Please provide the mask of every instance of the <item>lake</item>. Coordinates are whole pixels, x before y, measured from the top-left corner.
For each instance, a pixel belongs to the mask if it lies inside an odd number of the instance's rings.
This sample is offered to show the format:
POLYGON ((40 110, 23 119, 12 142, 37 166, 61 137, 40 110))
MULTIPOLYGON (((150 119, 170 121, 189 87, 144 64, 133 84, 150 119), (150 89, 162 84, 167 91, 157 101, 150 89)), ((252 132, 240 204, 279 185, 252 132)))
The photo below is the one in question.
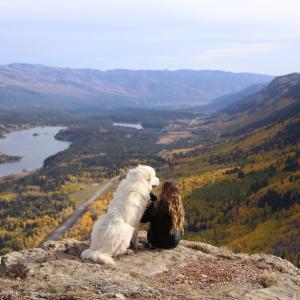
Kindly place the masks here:
POLYGON ((61 141, 55 139, 55 135, 65 127, 37 127, 29 129, 17 131, 9 133, 2 139, 0 139, 0 152, 8 155, 19 156, 23 158, 19 161, 0 164, 0 176, 4 176, 22 172, 23 170, 32 171, 42 167, 45 159, 55 154, 68 148, 70 144, 69 142, 61 141))
POLYGON ((114 126, 128 127, 138 129, 138 130, 143 129, 143 126, 139 123, 122 123, 114 122, 113 125, 114 126))

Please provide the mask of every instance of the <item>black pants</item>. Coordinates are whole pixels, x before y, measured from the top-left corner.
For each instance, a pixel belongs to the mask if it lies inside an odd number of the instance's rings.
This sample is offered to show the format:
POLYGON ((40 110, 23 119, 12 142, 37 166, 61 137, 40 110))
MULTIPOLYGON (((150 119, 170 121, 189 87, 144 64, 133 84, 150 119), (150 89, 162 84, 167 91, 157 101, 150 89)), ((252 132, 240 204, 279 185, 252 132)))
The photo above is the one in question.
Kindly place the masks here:
POLYGON ((155 234, 150 228, 147 233, 147 239, 149 243, 153 246, 157 248, 167 249, 171 249, 176 247, 179 244, 180 240, 180 234, 178 231, 174 231, 176 232, 172 234, 170 233, 167 235, 163 235, 155 234))

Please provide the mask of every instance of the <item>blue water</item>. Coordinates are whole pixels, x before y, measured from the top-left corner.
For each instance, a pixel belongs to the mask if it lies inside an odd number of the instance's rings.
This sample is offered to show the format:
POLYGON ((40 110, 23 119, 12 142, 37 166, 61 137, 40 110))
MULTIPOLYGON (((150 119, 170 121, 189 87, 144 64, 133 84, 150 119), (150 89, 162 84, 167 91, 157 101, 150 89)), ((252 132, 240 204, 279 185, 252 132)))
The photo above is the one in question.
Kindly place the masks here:
POLYGON ((114 122, 113 125, 114 126, 128 127, 138 129, 138 130, 143 129, 143 126, 141 124, 137 123, 122 123, 114 122))
POLYGON ((22 157, 21 161, 0 164, 0 176, 4 176, 21 172, 24 170, 31 171, 41 168, 45 159, 48 157, 53 155, 68 148, 70 144, 69 142, 61 141, 55 139, 55 135, 65 127, 37 127, 29 129, 17 131, 7 134, 4 139, 0 139, 0 152, 10 155, 20 156, 22 157), (37 133, 37 137, 33 135, 37 133))

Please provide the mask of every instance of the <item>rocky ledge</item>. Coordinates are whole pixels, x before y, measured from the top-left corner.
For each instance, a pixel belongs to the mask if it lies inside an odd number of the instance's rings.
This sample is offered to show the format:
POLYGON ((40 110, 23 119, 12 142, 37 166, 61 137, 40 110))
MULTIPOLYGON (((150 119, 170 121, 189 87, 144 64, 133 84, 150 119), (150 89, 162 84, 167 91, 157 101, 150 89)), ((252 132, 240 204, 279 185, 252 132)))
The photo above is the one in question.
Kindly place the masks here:
POLYGON ((88 299, 232 299, 300 299, 300 270, 287 261, 274 256, 262 254, 258 255, 235 254, 223 248, 219 248, 198 242, 182 241, 176 249, 172 250, 149 249, 146 244, 145 235, 142 231, 139 238, 140 242, 140 249, 116 259, 116 268, 100 265, 81 260, 80 253, 88 247, 89 242, 81 242, 74 240, 65 240, 57 242, 49 241, 43 247, 19 252, 14 252, 1 257, 0 272, 0 299, 59 299, 63 300, 88 299))

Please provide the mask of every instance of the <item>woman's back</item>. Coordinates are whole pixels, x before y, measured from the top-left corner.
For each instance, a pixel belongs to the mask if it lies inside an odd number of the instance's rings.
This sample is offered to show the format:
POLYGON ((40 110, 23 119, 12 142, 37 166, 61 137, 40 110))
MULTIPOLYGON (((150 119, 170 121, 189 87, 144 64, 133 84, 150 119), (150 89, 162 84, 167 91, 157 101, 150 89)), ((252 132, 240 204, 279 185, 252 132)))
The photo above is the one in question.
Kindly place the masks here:
POLYGON ((148 233, 148 241, 155 247, 161 248, 168 249, 176 247, 179 243, 180 239, 180 233, 177 229, 172 231, 172 218, 167 203, 164 199, 160 199, 159 203, 155 201, 150 204, 146 210, 141 221, 143 223, 150 222, 148 233))

